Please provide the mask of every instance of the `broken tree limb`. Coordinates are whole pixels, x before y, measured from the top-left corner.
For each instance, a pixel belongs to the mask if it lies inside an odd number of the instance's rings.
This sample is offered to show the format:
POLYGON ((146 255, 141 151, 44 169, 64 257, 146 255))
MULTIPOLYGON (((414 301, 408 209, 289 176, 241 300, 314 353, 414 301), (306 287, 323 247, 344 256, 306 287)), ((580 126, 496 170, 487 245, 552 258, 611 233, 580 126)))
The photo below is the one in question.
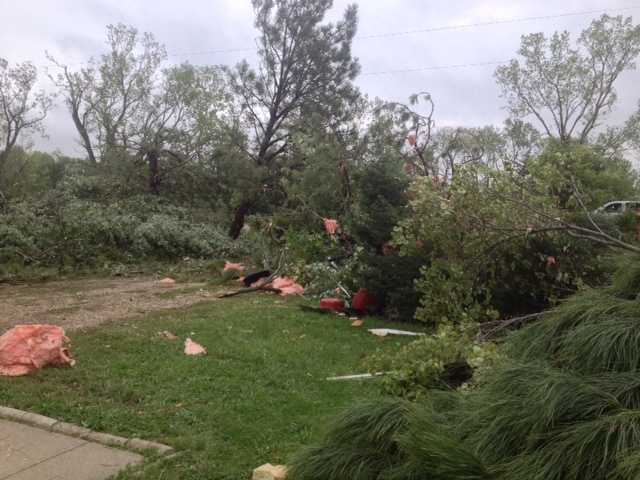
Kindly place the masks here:
POLYGON ((217 298, 227 298, 236 296, 242 294, 254 292, 259 291, 265 291, 279 294, 283 292, 279 289, 274 288, 269 286, 278 276, 283 266, 284 262, 284 250, 282 250, 278 257, 278 263, 277 267, 269 277, 262 281, 260 285, 255 285, 257 286, 243 288, 233 292, 228 292, 223 294, 219 294, 217 298))
POLYGON ((227 298, 232 297, 243 294, 248 293, 259 291, 264 291, 279 294, 283 291, 266 285, 260 285, 262 286, 250 287, 241 289, 233 292, 228 292, 223 294, 219 294, 217 298, 227 298))
POLYGON ((512 318, 504 321, 492 322, 482 325, 481 324, 481 329, 491 327, 487 330, 479 334, 478 339, 482 341, 487 340, 495 336, 497 333, 510 327, 521 326, 529 322, 536 320, 550 312, 548 311, 535 313, 512 318))

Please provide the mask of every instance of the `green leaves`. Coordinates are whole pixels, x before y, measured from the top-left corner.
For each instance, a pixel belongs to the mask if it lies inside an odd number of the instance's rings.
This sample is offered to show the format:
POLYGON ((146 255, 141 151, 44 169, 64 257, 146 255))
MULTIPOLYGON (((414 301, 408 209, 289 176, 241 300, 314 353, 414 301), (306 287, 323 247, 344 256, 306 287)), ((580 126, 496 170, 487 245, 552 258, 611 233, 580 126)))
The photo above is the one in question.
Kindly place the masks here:
POLYGON ((633 25, 630 18, 603 16, 582 32, 576 46, 573 46, 568 31, 556 32, 548 39, 542 32, 523 36, 518 53, 520 57, 497 69, 495 75, 511 114, 516 118, 534 117, 548 136, 564 142, 575 139, 583 143, 588 142, 591 133, 611 110, 616 100, 614 85, 622 71, 634 68, 634 61, 640 53, 640 27, 633 25))

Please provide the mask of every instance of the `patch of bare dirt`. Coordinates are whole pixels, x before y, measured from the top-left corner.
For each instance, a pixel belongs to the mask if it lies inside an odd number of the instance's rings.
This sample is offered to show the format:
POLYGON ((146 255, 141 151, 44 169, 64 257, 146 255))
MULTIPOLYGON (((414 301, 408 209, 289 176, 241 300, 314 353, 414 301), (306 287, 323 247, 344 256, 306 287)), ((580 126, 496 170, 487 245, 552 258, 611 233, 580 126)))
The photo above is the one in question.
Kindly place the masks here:
POLYGON ((0 285, 0 333, 17 324, 44 323, 59 325, 69 330, 88 327, 93 327, 108 321, 134 317, 161 310, 186 307, 202 301, 215 299, 215 295, 201 283, 177 283, 171 287, 162 287, 156 279, 144 278, 119 278, 117 279, 99 279, 60 281, 29 285, 0 285))

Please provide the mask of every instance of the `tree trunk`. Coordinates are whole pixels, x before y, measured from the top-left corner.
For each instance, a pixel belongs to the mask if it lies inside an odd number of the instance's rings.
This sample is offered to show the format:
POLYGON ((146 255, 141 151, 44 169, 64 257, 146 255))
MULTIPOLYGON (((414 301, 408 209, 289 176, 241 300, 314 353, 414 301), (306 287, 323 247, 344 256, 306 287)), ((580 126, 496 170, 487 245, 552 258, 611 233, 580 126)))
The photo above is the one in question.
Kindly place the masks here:
POLYGON ((152 150, 147 152, 147 159, 149 170, 149 190, 151 194, 156 195, 160 195, 160 185, 159 162, 159 156, 157 150, 152 150))
POLYGON ((9 155, 9 151, 6 149, 2 149, 4 150, 0 150, 0 175, 1 175, 4 168, 4 165, 9 155))
POLYGON ((229 237, 234 240, 238 238, 240 234, 245 223, 245 216, 249 213, 251 205, 250 201, 244 201, 235 211, 233 220, 229 230, 229 237))
POLYGON ((89 134, 85 125, 80 118, 79 113, 76 106, 74 104, 72 112, 72 118, 78 132, 81 138, 81 143, 87 154, 89 160, 91 164, 95 165, 97 162, 89 134))
POLYGON ((9 155, 9 151, 5 149, 0 151, 0 208, 4 206, 5 200, 4 192, 2 190, 5 185, 6 181, 4 177, 4 170, 5 164, 9 155))

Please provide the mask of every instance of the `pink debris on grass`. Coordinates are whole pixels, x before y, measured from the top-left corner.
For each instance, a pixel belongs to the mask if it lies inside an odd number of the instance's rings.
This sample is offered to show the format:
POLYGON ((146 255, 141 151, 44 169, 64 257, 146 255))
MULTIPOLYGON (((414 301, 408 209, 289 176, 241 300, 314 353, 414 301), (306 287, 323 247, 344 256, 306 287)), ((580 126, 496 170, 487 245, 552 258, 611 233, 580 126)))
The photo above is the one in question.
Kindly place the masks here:
POLYGON ((33 324, 35 325, 18 325, 0 336, 0 376, 21 376, 30 374, 48 365, 56 365, 60 366, 67 365, 73 366, 76 362, 70 355, 69 351, 65 346, 69 341, 63 329, 57 326, 33 324))
POLYGON ((190 337, 185 340, 185 346, 184 351, 185 355, 191 356, 195 356, 206 355, 207 351, 204 347, 196 342, 192 341, 190 337))
POLYGON ((159 284, 164 287, 173 287, 176 283, 176 282, 173 278, 167 277, 159 281, 159 284))
POLYGON ((243 272, 245 268, 243 264, 239 263, 225 262, 225 265, 223 271, 229 271, 231 270, 236 271, 241 273, 243 272))
POLYGON ((281 291, 280 296, 296 295, 303 295, 305 290, 301 285, 297 283, 292 279, 285 277, 276 277, 270 286, 281 291))

